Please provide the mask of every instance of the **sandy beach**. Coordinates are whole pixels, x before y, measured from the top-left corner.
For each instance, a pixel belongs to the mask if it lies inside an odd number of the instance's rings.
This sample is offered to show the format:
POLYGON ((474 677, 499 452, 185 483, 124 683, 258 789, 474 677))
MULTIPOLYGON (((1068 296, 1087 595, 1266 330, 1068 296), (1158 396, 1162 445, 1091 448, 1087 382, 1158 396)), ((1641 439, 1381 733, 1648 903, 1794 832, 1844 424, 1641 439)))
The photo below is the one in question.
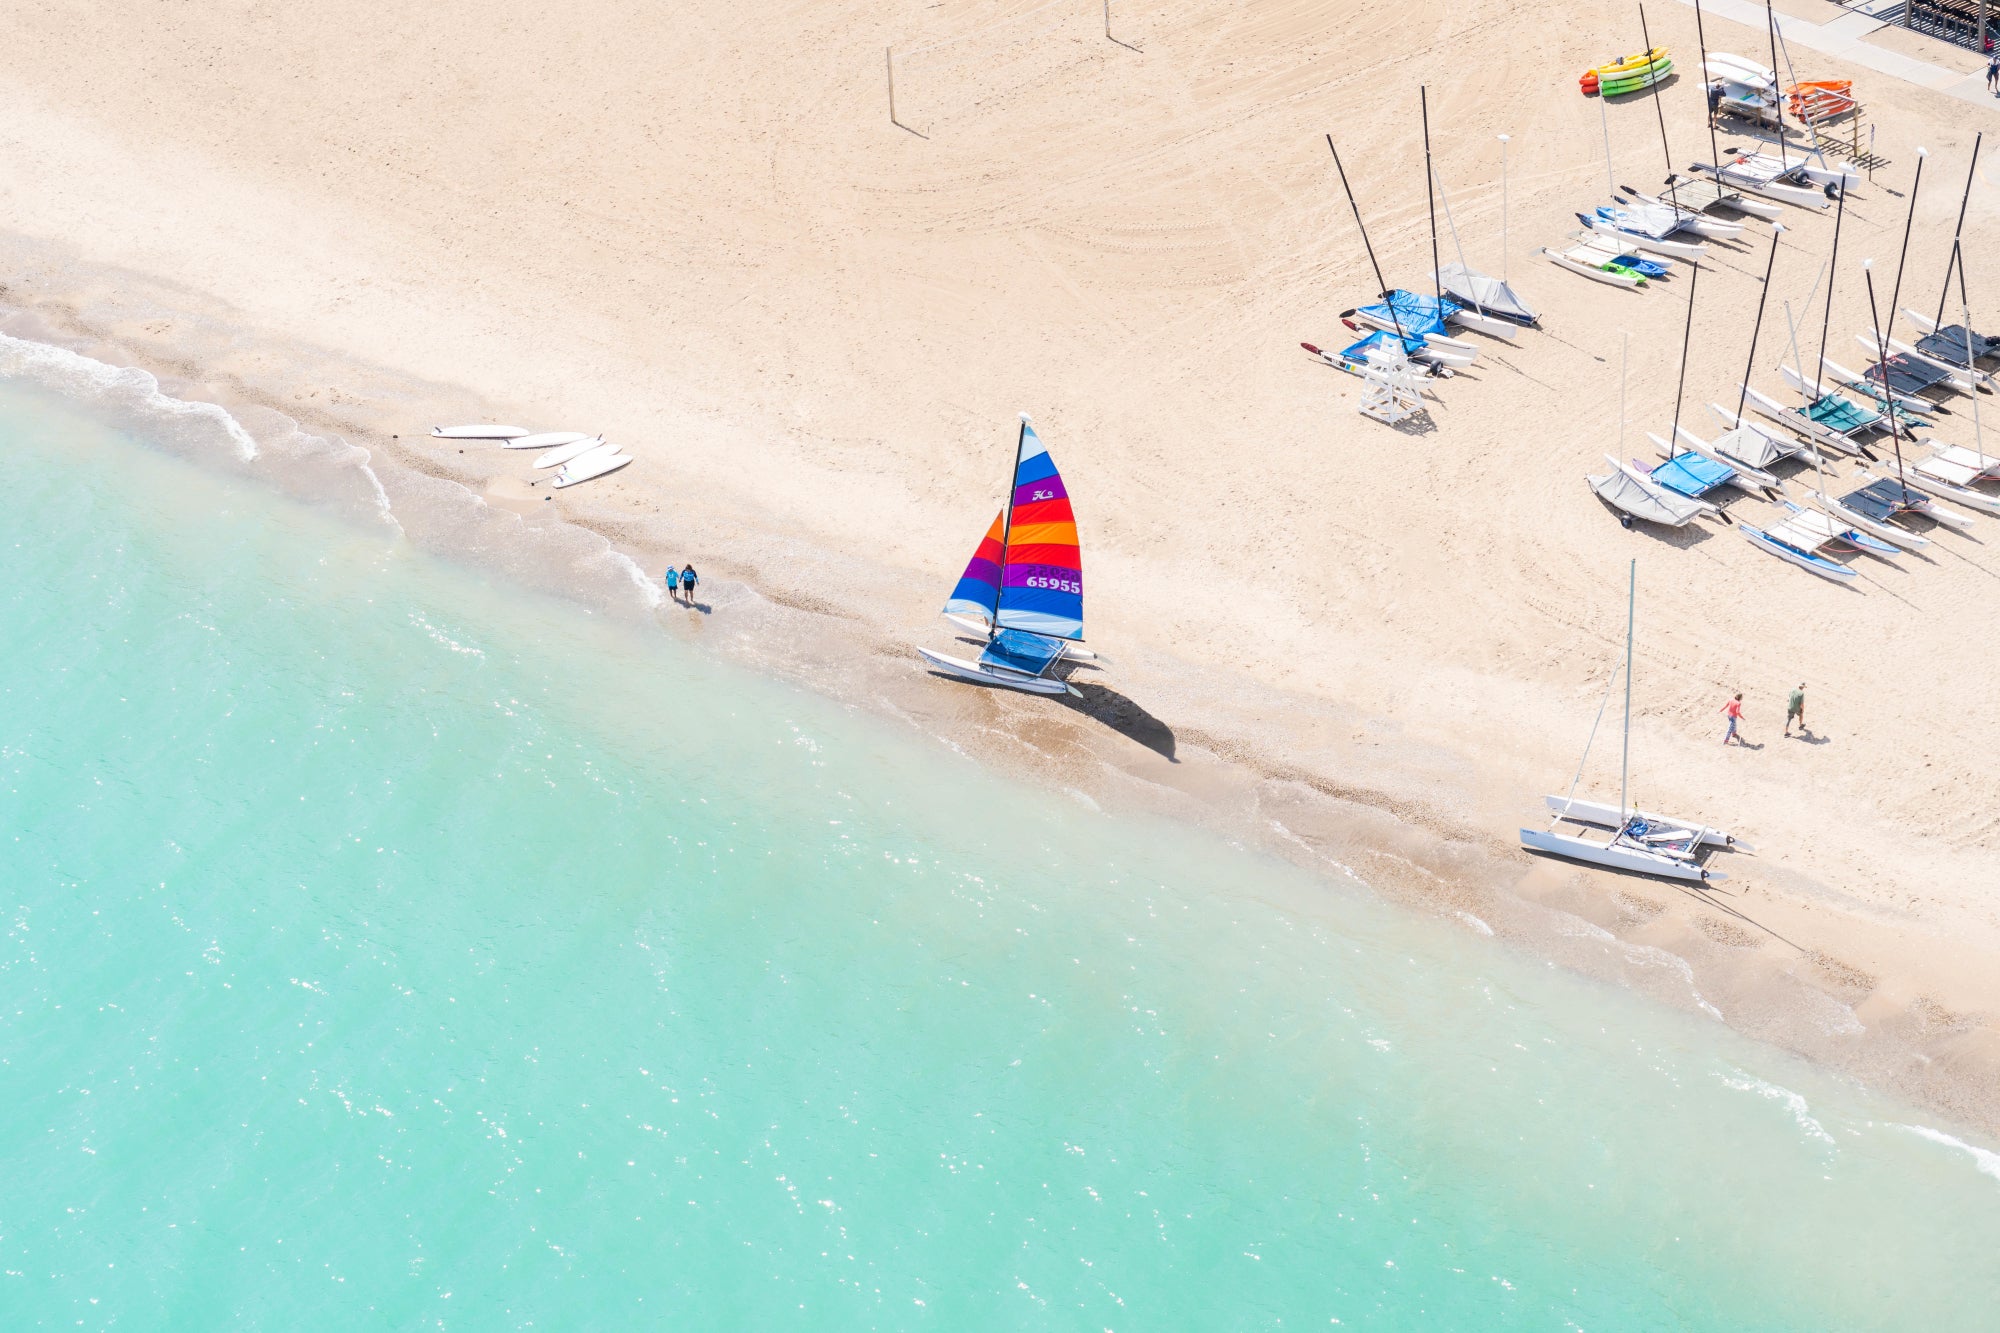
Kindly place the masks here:
MULTIPOLYGON (((1534 254, 1607 197, 1610 179, 1644 189, 1712 150, 1696 78, 1601 109, 1575 87, 1582 69, 1641 46, 1636 16, 1475 3, 1387 12, 1318 2, 1113 5, 1113 42, 1097 6, 1034 1, 658 7, 599 0, 561 12, 452 0, 421 10, 361 4, 330 12, 95 4, 9 11, 0 99, 0 329, 153 370, 177 395, 276 412, 369 449, 379 468, 454 479, 532 524, 584 524, 651 571, 693 560, 709 613, 664 609, 669 628, 1091 800, 1201 820, 1590 973, 1625 982, 1898 1091, 1990 1133, 2000 1131, 2000 723, 1993 714, 2000 524, 1989 517, 1838 587, 1771 559, 1714 521, 1671 535, 1622 528, 1581 481, 1609 453, 1645 458, 1672 421, 1689 281, 1619 292, 1558 271, 1534 254), (967 689, 922 673, 910 646, 950 644, 936 611, 997 505, 1021 409, 1032 413, 1076 497, 1093 644, 1111 659, 1075 706, 967 689), (1389 282, 1419 286, 1431 266, 1417 89, 1427 84, 1435 165, 1468 263, 1510 276, 1544 321, 1434 391, 1427 432, 1390 431, 1355 413, 1359 384, 1307 356, 1376 285, 1324 141, 1334 135, 1389 282), (1528 859, 1514 837, 1571 778, 1623 641, 1626 566, 1640 568, 1632 782, 1641 803, 1732 827, 1756 847, 1704 894, 1528 859), (489 419, 609 433, 638 463, 547 501, 519 454, 426 439, 432 422, 489 419), (1807 682, 1812 739, 1781 737, 1786 691, 1807 682), (1721 747, 1723 700, 1744 691, 1749 748, 1721 747), (894 50, 898 125, 888 121, 883 50, 894 50), (1510 135, 1504 251, 1498 135, 1510 135)), ((1919 146, 1928 150, 1898 305, 1935 309, 1973 140, 1998 107, 1796 48, 1801 77, 1853 78, 1883 162, 1847 203, 1826 353, 1859 367, 1865 257, 1888 305, 1919 146)), ((1771 240, 1759 225, 1714 245, 1699 282, 1681 422, 1712 437, 1709 401, 1734 405, 1771 240)), ((1817 349, 1834 216, 1788 209, 1752 383, 1777 395, 1789 313, 1817 349)), ((2000 211, 1989 144, 1965 214, 1974 323, 1995 326, 1983 257, 2000 211)), ((1694 10, 1651 7, 1651 37, 1694 65, 1694 10)), ((1894 32, 1881 48, 1970 73, 1971 55, 1894 32)), ((1608 720, 1583 789, 1615 800, 1618 756, 1608 720)), ((1709 13, 1709 46, 1757 57, 1763 34, 1709 13)), ((1971 446, 1972 404, 1956 398, 1935 434, 1971 446)), ((1789 0, 1781 11, 1823 25, 1835 5, 1789 0)), ((1779 507, 1746 498, 1731 515, 1762 527, 1779 507)))

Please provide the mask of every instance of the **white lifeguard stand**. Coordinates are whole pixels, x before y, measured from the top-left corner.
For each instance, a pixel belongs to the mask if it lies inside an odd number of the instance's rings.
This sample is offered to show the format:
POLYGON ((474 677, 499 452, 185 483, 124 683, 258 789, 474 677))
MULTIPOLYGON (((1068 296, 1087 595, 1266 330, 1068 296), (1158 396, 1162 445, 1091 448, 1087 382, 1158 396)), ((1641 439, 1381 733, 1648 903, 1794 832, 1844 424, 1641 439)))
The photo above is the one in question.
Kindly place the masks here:
POLYGON ((1370 349, 1363 377, 1365 386, 1358 409, 1362 415, 1395 426, 1424 410, 1418 372, 1407 358, 1377 349, 1370 349))

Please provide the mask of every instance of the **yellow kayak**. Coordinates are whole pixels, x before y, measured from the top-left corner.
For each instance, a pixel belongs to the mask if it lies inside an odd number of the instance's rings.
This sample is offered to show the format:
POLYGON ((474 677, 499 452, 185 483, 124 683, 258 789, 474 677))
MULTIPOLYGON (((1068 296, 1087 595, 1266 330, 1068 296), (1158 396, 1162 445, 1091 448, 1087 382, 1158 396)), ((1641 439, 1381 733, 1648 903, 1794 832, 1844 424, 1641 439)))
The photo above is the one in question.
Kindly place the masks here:
POLYGON ((1651 65, 1668 57, 1668 48, 1656 47, 1646 52, 1621 57, 1616 61, 1597 67, 1590 71, 1598 76, 1600 82, 1614 80, 1620 76, 1639 73, 1651 65))

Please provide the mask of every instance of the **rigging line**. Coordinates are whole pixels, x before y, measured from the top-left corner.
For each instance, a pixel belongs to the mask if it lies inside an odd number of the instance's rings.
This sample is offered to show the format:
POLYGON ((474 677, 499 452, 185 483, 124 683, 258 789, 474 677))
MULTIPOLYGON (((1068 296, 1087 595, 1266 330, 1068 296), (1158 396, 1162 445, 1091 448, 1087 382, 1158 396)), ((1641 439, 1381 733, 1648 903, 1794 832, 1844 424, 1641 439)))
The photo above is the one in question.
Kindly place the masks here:
POLYGON ((1684 328, 1684 335, 1672 428, 1670 432, 1668 450, 1670 459, 1676 455, 1679 438, 1679 421, 1681 415, 1698 277, 1702 267, 1698 264, 1691 265, 1687 316, 1684 328))
MULTIPOLYGON (((1929 152, 1920 146, 1917 150, 1918 161, 1906 216, 1906 224, 1889 308, 1892 328, 1900 293, 1900 288, 1904 275, 1907 252, 1923 170, 1929 152)), ((1878 329, 1878 356, 1885 361, 1890 353, 1878 329)), ((1885 365, 1883 384, 1885 392, 1889 390, 1887 369, 1885 365)))
MULTIPOLYGON (((1949 294, 1954 265, 1958 265, 1962 285, 1963 272, 1959 244, 1967 206, 1983 138, 1983 130, 1977 134, 1968 168, 1968 174, 1954 231, 1953 246, 1941 292, 1935 324, 1941 326, 1946 302, 1949 294)), ((1895 316, 1892 310, 1892 326, 1895 316)))
POLYGON ((1588 756, 1609 700, 1624 668, 1624 663, 1615 664, 1587 740, 1579 767, 1566 795, 1563 814, 1566 814, 1574 799, 1575 793, 1587 763, 1588 756))

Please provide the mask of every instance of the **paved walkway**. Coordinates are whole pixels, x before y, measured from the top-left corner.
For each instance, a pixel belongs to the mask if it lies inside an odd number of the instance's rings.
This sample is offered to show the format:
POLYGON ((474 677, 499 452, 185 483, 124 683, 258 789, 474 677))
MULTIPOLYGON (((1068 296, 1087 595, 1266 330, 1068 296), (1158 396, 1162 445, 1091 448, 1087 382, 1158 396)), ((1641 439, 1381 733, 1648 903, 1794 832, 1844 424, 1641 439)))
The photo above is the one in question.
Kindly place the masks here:
MULTIPOLYGON (((1985 89, 1983 72, 1965 74, 1875 46, 1861 39, 1886 24, 1865 12, 1851 10, 1822 25, 1780 13, 1775 18, 1784 44, 1806 48, 1989 108, 2000 108, 2000 102, 1985 89)), ((1742 53, 1753 59, 1762 56, 1768 15, 1765 7, 1742 0, 1702 0, 1703 16, 1718 16, 1748 26, 1758 33, 1759 47, 1742 53)), ((1694 0, 1681 0, 1691 7, 1694 0)))

